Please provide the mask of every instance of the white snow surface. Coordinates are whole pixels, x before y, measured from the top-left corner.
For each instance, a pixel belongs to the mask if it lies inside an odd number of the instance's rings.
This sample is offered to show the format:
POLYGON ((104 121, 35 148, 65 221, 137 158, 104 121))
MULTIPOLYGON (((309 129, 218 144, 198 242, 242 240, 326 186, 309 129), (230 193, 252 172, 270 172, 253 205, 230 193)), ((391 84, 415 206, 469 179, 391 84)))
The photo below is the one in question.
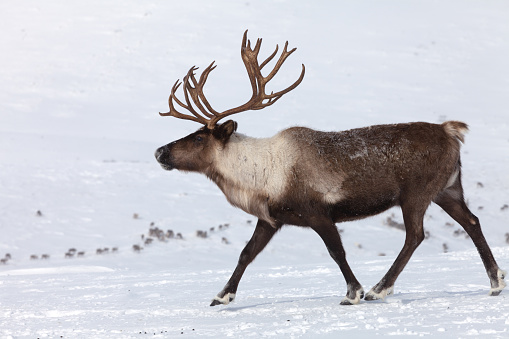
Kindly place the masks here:
MULTIPOLYGON (((257 137, 267 137, 288 126, 301 125, 321 130, 337 130, 394 122, 462 120, 471 126, 462 150, 463 182, 470 209, 480 218, 486 238, 501 268, 509 269, 509 207, 509 96, 509 3, 505 1, 312 1, 116 1, 21 0, 0 2, 0 259, 8 252, 12 258, 0 266, 0 338, 280 337, 302 338, 365 338, 384 335, 509 338, 509 293, 506 289, 497 297, 489 297, 489 280, 473 244, 438 206, 431 206, 424 221, 428 236, 397 280, 394 295, 382 301, 339 306, 347 290, 343 277, 318 236, 309 229, 285 226, 246 271, 234 301, 226 306, 209 307, 210 300, 222 289, 236 265, 237 258, 253 230, 256 219, 229 205, 217 187, 201 175, 163 171, 152 156, 156 148, 190 133, 200 126, 192 122, 157 115, 167 110, 167 100, 172 84, 194 64, 203 69, 214 59, 218 66, 207 79, 206 94, 217 111, 242 104, 250 97, 250 86, 238 51, 245 28, 252 40, 264 37, 260 59, 270 54, 277 43, 297 48, 268 89, 277 91, 297 79, 302 62, 307 66, 303 83, 269 109, 238 114, 239 132, 257 137), (151 226, 182 233, 184 238, 144 245, 140 234, 146 234, 151 226), (81 257, 63 258, 70 247, 85 252, 81 257), (96 255, 96 249, 110 247, 109 254, 96 255), (30 255, 49 255, 49 259, 30 260, 30 255), (196 230, 208 231, 208 238, 196 237, 196 230), (145 248, 138 254, 131 249, 135 243, 145 248)), ((403 246, 404 232, 387 225, 387 219, 402 223, 400 209, 392 209, 380 215, 355 222, 339 224, 349 263, 366 292, 382 278, 403 246)))

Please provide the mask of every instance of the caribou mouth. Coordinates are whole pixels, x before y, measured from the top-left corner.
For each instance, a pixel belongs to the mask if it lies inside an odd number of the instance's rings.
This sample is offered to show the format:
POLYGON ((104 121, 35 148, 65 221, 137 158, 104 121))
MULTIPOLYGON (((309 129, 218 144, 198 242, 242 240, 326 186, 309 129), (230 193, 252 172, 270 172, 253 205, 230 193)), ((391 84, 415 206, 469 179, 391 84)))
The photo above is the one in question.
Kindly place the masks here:
POLYGON ((166 164, 160 163, 161 167, 165 170, 166 170, 170 171, 174 169, 174 167, 166 164))

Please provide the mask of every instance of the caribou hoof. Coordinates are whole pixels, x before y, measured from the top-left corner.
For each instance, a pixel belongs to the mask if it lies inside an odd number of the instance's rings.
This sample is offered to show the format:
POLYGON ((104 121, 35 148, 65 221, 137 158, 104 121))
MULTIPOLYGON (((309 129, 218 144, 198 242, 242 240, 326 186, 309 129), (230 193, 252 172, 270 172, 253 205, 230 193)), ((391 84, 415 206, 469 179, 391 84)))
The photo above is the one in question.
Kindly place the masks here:
POLYGON ((367 301, 373 301, 381 299, 379 298, 375 295, 368 292, 365 297, 364 300, 367 301))
POLYGON ((492 290, 494 289, 490 290, 489 295, 490 296, 496 296, 500 295, 500 294, 502 290, 492 290))
POLYGON ((218 300, 217 299, 213 299, 210 305, 211 306, 215 306, 223 304, 218 300))
POLYGON ((340 305, 354 305, 354 304, 350 299, 346 298, 345 298, 341 301, 340 305))
POLYGON ((498 279, 497 284, 498 282, 498 287, 494 288, 491 288, 489 294, 491 296, 498 296, 501 292, 506 286, 506 281, 505 283, 504 279, 507 274, 506 272, 499 269, 497 273, 497 277, 498 279))
POLYGON ((352 298, 348 297, 348 295, 341 301, 340 305, 355 305, 360 303, 360 301, 364 296, 364 290, 361 288, 354 293, 356 293, 354 298, 352 298))
POLYGON ((366 295, 364 299, 364 300, 369 301, 381 300, 385 300, 386 297, 393 294, 393 286, 390 287, 385 289, 378 293, 375 292, 374 289, 371 289, 366 295))
POLYGON ((233 293, 226 293, 222 298, 218 296, 214 297, 214 298, 211 303, 210 306, 225 305, 229 304, 231 302, 235 299, 235 294, 233 293))

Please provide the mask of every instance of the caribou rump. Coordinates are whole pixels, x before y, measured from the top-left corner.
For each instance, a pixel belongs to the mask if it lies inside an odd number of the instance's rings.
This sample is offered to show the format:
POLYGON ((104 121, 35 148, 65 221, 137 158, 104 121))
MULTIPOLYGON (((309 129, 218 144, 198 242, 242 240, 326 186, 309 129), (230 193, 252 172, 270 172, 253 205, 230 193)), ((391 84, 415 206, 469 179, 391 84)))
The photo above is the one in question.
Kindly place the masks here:
POLYGON ((245 270, 284 224, 309 227, 318 233, 346 279, 347 293, 341 304, 350 305, 359 303, 361 299, 368 300, 382 299, 393 293, 394 283, 415 250, 424 239, 423 217, 431 202, 436 203, 464 228, 477 247, 491 284, 490 295, 497 296, 506 285, 504 279, 506 273, 499 268, 483 235, 478 219, 465 204, 461 179, 460 146, 468 129, 464 122, 448 121, 441 124, 420 122, 373 126, 339 132, 322 132, 303 127, 288 128, 269 138, 252 138, 237 132, 237 123, 231 120, 218 124, 219 120, 229 115, 249 110, 258 110, 271 105, 300 84, 305 74, 304 64, 298 80, 280 92, 265 94, 265 86, 276 74, 285 60, 295 49, 287 51, 288 41, 273 69, 264 77, 260 71, 277 53, 278 48, 260 65, 257 59, 261 44, 260 38, 253 49, 245 31, 241 47, 241 56, 246 68, 253 92, 252 97, 243 105, 220 112, 214 110, 202 91, 209 74, 215 67, 213 61, 196 81, 193 66, 183 79, 184 102, 176 97, 175 92, 182 83, 176 82, 169 97, 170 112, 160 114, 198 122, 204 126, 188 136, 161 147, 155 151, 156 158, 163 168, 202 173, 217 184, 231 204, 258 218, 254 233, 240 255, 237 266, 223 289, 212 301, 211 306, 229 303, 234 300, 238 285, 245 270), (400 206, 403 214, 406 236, 403 248, 384 277, 366 294, 348 264, 336 223, 364 218, 380 213, 394 206, 400 206), (175 108, 174 101, 190 114, 181 113, 175 108))

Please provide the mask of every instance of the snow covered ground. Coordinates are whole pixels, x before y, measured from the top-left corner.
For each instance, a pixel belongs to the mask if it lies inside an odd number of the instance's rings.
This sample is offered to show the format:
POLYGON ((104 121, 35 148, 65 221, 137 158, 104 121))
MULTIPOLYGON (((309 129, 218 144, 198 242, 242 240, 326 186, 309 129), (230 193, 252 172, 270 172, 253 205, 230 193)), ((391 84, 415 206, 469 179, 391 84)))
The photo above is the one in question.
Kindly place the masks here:
MULTIPOLYGON (((234 304, 209 308, 209 302, 228 280, 240 252, 253 231, 255 219, 228 204, 218 189, 203 176, 163 171, 152 157, 156 148, 196 130, 197 124, 156 114, 167 109, 167 98, 173 83, 195 64, 202 69, 215 59, 218 66, 207 80, 207 97, 220 110, 242 103, 251 93, 239 54, 242 33, 249 28, 249 38, 264 37, 261 55, 269 55, 277 43, 298 48, 274 80, 274 91, 290 83, 299 74, 301 62, 307 66, 304 83, 269 109, 236 115, 240 132, 261 138, 296 124, 323 130, 339 130, 374 124, 413 121, 440 122, 449 119, 464 120, 471 127, 462 150, 465 193, 471 208, 480 219, 487 239, 501 268, 509 269, 509 207, 509 67, 509 5, 504 1, 332 1, 151 1, 1 1, 0 7, 0 259, 8 252, 12 258, 0 266, 0 337, 110 338, 191 336, 244 337, 371 337, 377 335, 434 335, 444 337, 509 337, 509 303, 506 290, 499 297, 488 297, 489 282, 474 245, 442 210, 431 205, 424 224, 429 234, 395 284, 395 294, 382 302, 366 302, 350 307, 338 306, 346 291, 344 280, 318 236, 309 230, 289 227, 283 229, 245 272, 234 304), (184 238, 144 245, 140 234, 148 235, 150 226, 181 233, 184 238), (84 253, 81 257, 64 258, 70 247, 84 253), (196 237, 197 230, 208 231, 208 238, 196 237), (133 244, 145 247, 139 254, 132 250, 133 244), (108 247, 110 253, 97 255, 96 250, 108 247)), ((402 222, 400 210, 394 209, 368 220, 339 224, 350 265, 367 291, 386 273, 403 244, 404 232, 387 225, 387 221, 402 222)))

